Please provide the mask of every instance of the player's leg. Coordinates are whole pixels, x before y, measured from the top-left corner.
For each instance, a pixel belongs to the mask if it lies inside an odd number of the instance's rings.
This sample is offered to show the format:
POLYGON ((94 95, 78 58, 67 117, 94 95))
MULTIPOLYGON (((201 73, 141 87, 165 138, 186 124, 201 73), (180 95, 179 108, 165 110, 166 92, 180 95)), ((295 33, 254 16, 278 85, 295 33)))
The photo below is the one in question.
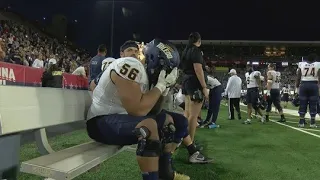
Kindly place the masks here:
POLYGON ((302 82, 300 87, 299 90, 299 99, 300 103, 299 110, 299 114, 300 118, 299 123, 299 127, 304 127, 304 126, 306 123, 305 119, 305 115, 307 111, 308 101, 308 91, 309 87, 308 87, 309 85, 308 84, 310 83, 302 82))
MULTIPOLYGON (((182 174, 176 173, 173 168, 172 156, 172 152, 174 151, 176 147, 178 142, 175 138, 176 127, 172 118, 169 114, 165 113, 167 111, 163 111, 157 115, 156 118, 157 125, 160 138, 162 141, 163 149, 161 154, 159 158, 159 179, 168 180, 172 180, 177 178, 184 180, 188 180, 191 178, 187 176, 182 174)), ((178 140, 181 141, 181 138, 178 140)))
POLYGON ((315 119, 317 112, 317 106, 318 102, 319 90, 317 84, 318 83, 313 82, 311 84, 310 82, 310 87, 308 99, 309 103, 309 110, 311 119, 310 122, 310 127, 313 128, 317 128, 316 121, 315 123, 315 119))
POLYGON ((270 92, 271 94, 272 100, 274 105, 276 109, 279 113, 281 118, 278 122, 286 122, 286 121, 283 111, 283 107, 282 109, 281 105, 280 101, 281 103, 280 94, 280 90, 276 89, 275 89, 270 92))
POLYGON ((320 117, 320 96, 318 98, 317 109, 317 113, 320 117))
POLYGON ((234 98, 234 106, 238 114, 238 120, 241 120, 241 116, 240 103, 240 98, 234 98))
POLYGON ((208 125, 209 121, 210 123, 212 118, 213 112, 213 105, 214 101, 213 96, 213 92, 211 89, 209 92, 209 107, 208 109, 206 118, 202 125, 203 127, 207 125, 208 125))
POLYGON ((195 133, 196 133, 197 123, 198 116, 201 111, 201 110, 203 103, 203 94, 201 90, 201 86, 198 80, 197 80, 195 76, 194 78, 190 78, 189 80, 185 81, 186 93, 189 98, 189 104, 188 115, 189 129, 189 133, 191 137, 192 141, 194 141, 195 133))
POLYGON ((191 114, 189 114, 191 103, 190 104, 191 101, 190 96, 186 94, 185 97, 185 103, 184 116, 189 119, 189 115, 191 114))
MULTIPOLYGON (((222 87, 220 86, 213 88, 213 115, 211 121, 211 126, 210 124, 209 128, 215 128, 219 127, 216 123, 220 108, 221 99, 222 87)), ((232 106, 234 106, 234 102, 233 101, 232 106)))
POLYGON ((261 122, 263 122, 264 124, 265 120, 265 119, 262 113, 260 108, 259 107, 259 102, 260 102, 259 98, 260 94, 259 96, 259 92, 258 88, 255 88, 253 93, 252 94, 251 99, 252 97, 252 106, 254 110, 255 110, 257 114, 259 114, 261 118, 261 122))
POLYGON ((253 91, 252 93, 252 89, 251 88, 247 90, 246 98, 247 104, 247 120, 244 121, 243 124, 251 124, 252 112, 252 96, 251 98, 253 91))
POLYGON ((177 113, 171 112, 166 111, 166 113, 170 115, 172 118, 174 122, 176 129, 175 134, 174 141, 176 144, 181 142, 185 145, 188 151, 189 155, 189 162, 192 163, 199 163, 201 164, 211 162, 212 160, 205 157, 196 146, 191 139, 191 138, 188 132, 188 120, 182 115, 177 113))
POLYGON ((116 145, 121 145, 121 146, 134 144, 138 144, 136 153, 139 166, 141 170, 143 179, 146 180, 158 180, 158 161, 162 146, 159 137, 157 123, 153 118, 143 117, 139 117, 122 114, 114 114, 112 115, 100 116, 92 119, 87 122, 87 128, 89 136, 93 139, 97 141, 105 144, 116 145))
POLYGON ((270 96, 267 96, 267 105, 265 118, 268 123, 269 119, 269 113, 271 112, 272 106, 272 99, 273 97, 271 95, 271 90, 270 92, 270 96))
POLYGON ((229 98, 228 102, 228 106, 229 120, 233 120, 234 118, 234 103, 235 105, 234 99, 236 98, 229 98))

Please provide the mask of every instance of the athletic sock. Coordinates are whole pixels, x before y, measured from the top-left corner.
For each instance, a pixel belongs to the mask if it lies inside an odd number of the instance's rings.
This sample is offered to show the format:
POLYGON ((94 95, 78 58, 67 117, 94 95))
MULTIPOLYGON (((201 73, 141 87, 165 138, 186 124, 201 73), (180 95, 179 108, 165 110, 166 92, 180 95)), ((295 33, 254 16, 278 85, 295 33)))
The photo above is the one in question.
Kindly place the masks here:
POLYGON ((197 150, 194 144, 189 144, 191 145, 187 146, 187 151, 188 149, 189 155, 195 154, 193 153, 197 152, 197 150))
POLYGON ((159 179, 159 175, 158 172, 143 172, 142 175, 143 180, 158 180, 159 179))

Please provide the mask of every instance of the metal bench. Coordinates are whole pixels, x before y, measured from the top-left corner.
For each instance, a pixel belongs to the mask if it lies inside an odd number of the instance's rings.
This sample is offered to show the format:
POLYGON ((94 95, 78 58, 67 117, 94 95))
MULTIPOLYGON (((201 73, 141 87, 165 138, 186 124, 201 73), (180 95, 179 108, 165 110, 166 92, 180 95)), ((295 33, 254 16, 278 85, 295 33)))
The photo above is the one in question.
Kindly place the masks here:
POLYGON ((60 180, 67 180, 72 179, 82 174, 123 150, 127 149, 127 147, 105 145, 95 142, 89 142, 56 152, 49 145, 45 128, 53 126, 83 121, 85 120, 87 110, 91 102, 91 96, 88 91, 48 88, 23 87, 13 86, 0 86, 0 178, 7 179, 11 178, 16 180, 17 172, 19 168, 19 157, 21 132, 34 130, 35 134, 36 143, 42 156, 21 163, 20 170, 23 172, 53 179, 60 180))

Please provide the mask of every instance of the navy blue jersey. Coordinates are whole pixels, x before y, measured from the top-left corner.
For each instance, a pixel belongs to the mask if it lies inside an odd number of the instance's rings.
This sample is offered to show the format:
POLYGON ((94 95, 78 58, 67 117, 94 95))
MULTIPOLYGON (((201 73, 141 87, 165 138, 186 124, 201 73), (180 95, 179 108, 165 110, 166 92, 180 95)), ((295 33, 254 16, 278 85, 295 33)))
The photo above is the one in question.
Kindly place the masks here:
POLYGON ((105 58, 105 56, 99 55, 99 54, 97 55, 91 59, 90 64, 90 73, 89 82, 96 78, 101 72, 102 62, 105 58))

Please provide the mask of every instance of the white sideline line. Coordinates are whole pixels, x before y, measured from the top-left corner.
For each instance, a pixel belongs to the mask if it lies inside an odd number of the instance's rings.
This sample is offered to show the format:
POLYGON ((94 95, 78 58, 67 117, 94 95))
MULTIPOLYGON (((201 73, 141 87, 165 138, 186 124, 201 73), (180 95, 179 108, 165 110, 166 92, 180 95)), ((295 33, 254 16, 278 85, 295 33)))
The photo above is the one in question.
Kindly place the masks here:
MULTIPOLYGON (((293 129, 301 132, 315 137, 320 138, 320 135, 315 134, 301 129, 293 127, 289 125, 284 124, 271 119, 270 120, 270 121, 279 125, 280 125, 293 129)), ((240 109, 240 111, 247 113, 246 111, 240 109)), ((243 106, 242 103, 241 105, 243 106)))

